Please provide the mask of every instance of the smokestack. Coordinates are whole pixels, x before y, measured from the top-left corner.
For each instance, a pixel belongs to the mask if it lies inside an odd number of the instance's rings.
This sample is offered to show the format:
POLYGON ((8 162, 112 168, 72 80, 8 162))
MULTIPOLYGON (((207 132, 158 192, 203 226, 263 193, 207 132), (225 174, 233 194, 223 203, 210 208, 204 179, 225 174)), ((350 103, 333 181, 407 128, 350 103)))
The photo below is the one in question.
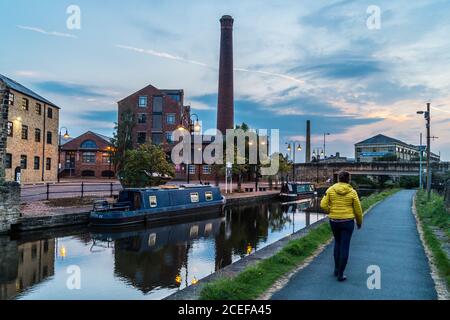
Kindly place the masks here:
POLYGON ((226 129, 234 129, 234 101, 233 78, 233 24, 234 20, 230 15, 225 15, 220 19, 221 27, 220 57, 219 72, 218 103, 217 114, 217 129, 226 135, 226 129))
POLYGON ((311 162, 311 129, 310 120, 307 120, 306 127, 306 143, 305 158, 305 162, 307 163, 311 162))

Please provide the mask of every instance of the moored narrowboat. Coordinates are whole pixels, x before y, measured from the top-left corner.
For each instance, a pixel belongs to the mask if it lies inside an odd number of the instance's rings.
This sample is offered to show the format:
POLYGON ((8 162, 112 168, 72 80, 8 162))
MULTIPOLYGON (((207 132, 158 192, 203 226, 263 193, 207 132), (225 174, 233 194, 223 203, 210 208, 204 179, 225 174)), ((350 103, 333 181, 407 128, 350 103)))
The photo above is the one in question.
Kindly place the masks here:
POLYGON ((111 204, 105 201, 96 202, 90 216, 90 223, 94 226, 122 226, 141 223, 170 221, 182 217, 199 215, 216 211, 221 213, 225 204, 225 200, 218 187, 199 185, 187 185, 185 186, 166 186, 154 188, 133 188, 125 189, 119 193, 119 196, 116 203, 111 204))
POLYGON ((313 183, 305 182, 289 182, 282 185, 281 191, 279 196, 281 201, 288 202, 311 198, 315 197, 317 194, 315 190, 315 186, 313 183))

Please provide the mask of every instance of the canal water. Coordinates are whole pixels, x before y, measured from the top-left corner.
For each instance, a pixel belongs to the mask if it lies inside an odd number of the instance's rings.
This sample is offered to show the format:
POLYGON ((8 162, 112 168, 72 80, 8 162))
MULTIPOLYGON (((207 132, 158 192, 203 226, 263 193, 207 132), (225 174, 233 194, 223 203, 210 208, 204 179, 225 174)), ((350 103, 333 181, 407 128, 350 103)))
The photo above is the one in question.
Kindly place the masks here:
POLYGON ((217 214, 195 221, 183 221, 182 223, 149 227, 142 226, 131 229, 107 230, 93 230, 86 227, 76 230, 59 231, 43 234, 29 234, 16 238, 0 237, 0 299, 161 299, 196 282, 206 276, 260 249, 325 217, 325 214, 315 213, 315 200, 284 205, 278 202, 262 202, 254 205, 226 207, 224 215, 217 214))

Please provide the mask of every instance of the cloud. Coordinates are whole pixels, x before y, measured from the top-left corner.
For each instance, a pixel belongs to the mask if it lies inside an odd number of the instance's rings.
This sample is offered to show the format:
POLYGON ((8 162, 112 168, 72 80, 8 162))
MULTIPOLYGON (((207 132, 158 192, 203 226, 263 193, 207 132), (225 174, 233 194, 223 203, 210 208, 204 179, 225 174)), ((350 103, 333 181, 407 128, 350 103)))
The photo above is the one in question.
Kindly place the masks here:
POLYGON ((88 85, 70 83, 57 81, 44 81, 40 82, 36 82, 34 85, 41 90, 56 94, 68 96, 87 97, 91 98, 92 103, 94 98, 99 98, 108 97, 109 95, 101 92, 101 89, 88 85))
POLYGON ((43 29, 35 27, 19 25, 17 25, 18 28, 35 32, 40 33, 46 35, 61 37, 76 38, 77 38, 77 36, 72 34, 64 33, 53 31, 47 31, 43 29))

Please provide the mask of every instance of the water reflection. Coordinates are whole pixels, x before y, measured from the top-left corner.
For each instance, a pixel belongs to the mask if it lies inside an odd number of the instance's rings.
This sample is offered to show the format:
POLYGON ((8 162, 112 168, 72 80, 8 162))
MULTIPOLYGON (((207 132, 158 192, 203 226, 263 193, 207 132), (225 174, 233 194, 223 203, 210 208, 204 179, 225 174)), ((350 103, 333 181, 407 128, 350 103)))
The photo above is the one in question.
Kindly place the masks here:
POLYGON ((186 221, 182 223, 148 228, 140 227, 110 231, 84 229, 71 236, 56 235, 52 238, 24 241, 1 238, 0 257, 0 277, 1 299, 21 298, 32 299, 160 299, 185 287, 251 253, 309 225, 323 218, 323 214, 309 212, 314 206, 314 201, 304 201, 285 205, 277 202, 265 202, 253 205, 227 208, 224 215, 211 217, 198 221, 186 221), (66 269, 71 264, 77 264, 82 270, 82 290, 67 290, 66 285, 67 276, 66 269))

